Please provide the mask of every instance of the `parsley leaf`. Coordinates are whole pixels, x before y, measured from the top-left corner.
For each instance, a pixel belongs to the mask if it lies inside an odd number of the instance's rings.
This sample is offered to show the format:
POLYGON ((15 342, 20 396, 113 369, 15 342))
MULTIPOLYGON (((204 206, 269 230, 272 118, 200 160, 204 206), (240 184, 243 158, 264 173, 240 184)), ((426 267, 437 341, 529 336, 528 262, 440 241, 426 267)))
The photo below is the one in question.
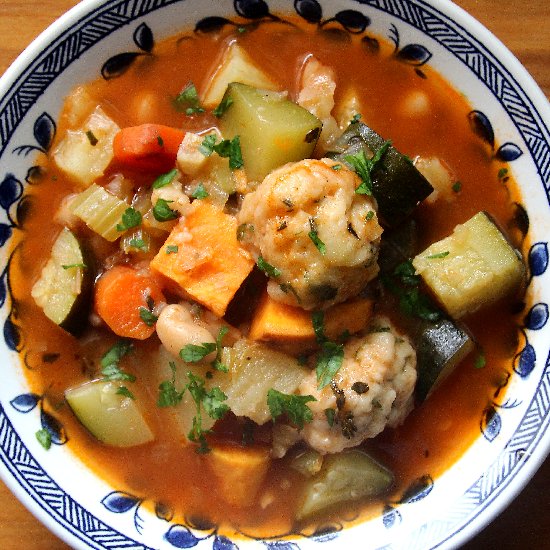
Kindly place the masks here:
POLYGON ((135 396, 134 395, 127 387, 123 386, 122 386, 117 389, 116 394, 119 395, 130 398, 130 399, 135 400, 135 396))
POLYGON ((391 141, 385 141, 379 149, 374 154, 372 158, 368 159, 366 156, 364 149, 353 155, 346 155, 344 159, 353 169, 361 179, 361 183, 355 191, 357 194, 372 195, 372 172, 376 166, 381 160, 391 145, 391 141))
POLYGON ((314 218, 309 218, 310 231, 308 234, 309 237, 321 254, 322 255, 326 255, 326 246, 324 242, 318 237, 317 227, 314 218))
POLYGON ((200 105, 199 97, 195 86, 191 81, 174 100, 174 105, 179 112, 184 111, 187 115, 200 114, 206 110, 200 105))
POLYGON ((438 253, 428 256, 426 256, 426 259, 430 260, 437 259, 441 259, 446 257, 451 253, 448 251, 443 251, 445 252, 438 253))
POLYGON ((240 136, 236 136, 231 140, 223 140, 218 144, 214 146, 214 150, 220 157, 229 158, 229 167, 233 170, 241 168, 244 164, 240 145, 240 136))
POLYGON ((312 313, 312 323, 317 342, 321 344, 327 340, 324 331, 324 311, 317 311, 312 313))
POLYGON ((262 256, 259 256, 257 260, 257 265, 259 269, 265 273, 270 277, 278 278, 281 274, 281 270, 273 266, 264 260, 262 256))
POLYGON ((156 220, 160 222, 170 221, 179 217, 179 214, 173 210, 169 207, 169 203, 174 201, 168 201, 159 197, 153 209, 153 215, 156 220))
POLYGON ((172 376, 171 380, 165 380, 159 384, 159 394, 157 404, 160 407, 171 407, 178 405, 181 401, 185 392, 185 388, 181 391, 177 391, 175 384, 176 366, 174 362, 170 361, 169 364, 172 372, 172 376))
POLYGON ((484 368, 486 365, 486 360, 485 355, 483 351, 480 351, 474 362, 474 368, 479 369, 484 368))
POLYGON ((146 325, 150 327, 154 325, 158 319, 158 316, 154 314, 151 310, 143 306, 139 308, 139 314, 141 319, 146 325))
POLYGON ((201 200, 206 198, 210 195, 209 194, 203 184, 204 183, 199 183, 191 195, 192 198, 201 200))
POLYGON ((410 259, 398 265, 394 270, 394 275, 398 277, 401 283, 407 286, 418 286, 421 280, 420 276, 416 274, 416 271, 412 263, 410 259))
POLYGON ((318 389, 321 390, 328 385, 342 366, 344 355, 343 345, 328 341, 322 344, 322 348, 317 358, 316 372, 318 383, 318 389))
POLYGON ((222 346, 222 342, 225 335, 229 332, 229 328, 225 326, 221 326, 219 330, 218 334, 216 338, 216 347, 217 353, 216 357, 212 363, 212 367, 217 370, 223 372, 229 372, 227 366, 223 365, 221 361, 222 346))
POLYGON ((145 241, 145 240, 141 238, 134 237, 130 239, 128 243, 129 247, 139 250, 146 251, 149 249, 148 245, 145 241))
POLYGON ((212 155, 214 151, 214 148, 216 144, 216 135, 212 134, 208 134, 204 139, 199 147, 199 151, 206 157, 208 157, 212 155))
POLYGON ((333 427, 335 423, 336 419, 336 410, 331 408, 328 408, 324 410, 324 411, 329 427, 333 427))
POLYGON ((218 118, 222 116, 233 103, 233 99, 229 96, 224 96, 222 100, 218 105, 212 112, 218 118))
POLYGON ((77 263, 73 264, 70 264, 62 265, 62 268, 66 270, 68 269, 77 268, 85 269, 88 267, 83 263, 77 263))
POLYGON ((193 363, 198 362, 205 358, 209 354, 216 350, 216 343, 204 343, 199 345, 192 344, 188 344, 180 350, 179 355, 183 361, 193 363))
POLYGON ((142 216, 140 212, 129 206, 122 215, 121 219, 121 223, 116 226, 117 231, 121 232, 136 227, 140 225, 142 220, 142 216))
POLYGON ((49 450, 51 446, 52 442, 52 437, 50 432, 45 428, 40 428, 35 434, 36 438, 45 450, 49 450))
POLYGON ((161 175, 156 178, 152 185, 152 189, 158 189, 163 187, 172 183, 178 172, 176 168, 171 171, 161 175))
POLYGON ((105 379, 113 381, 113 380, 130 381, 132 382, 136 380, 136 376, 125 372, 120 368, 118 364, 122 358, 132 350, 133 346, 128 340, 120 340, 104 354, 100 362, 102 368, 101 371, 105 379))
POLYGON ((350 121, 350 124, 357 123, 362 117, 363 116, 359 113, 355 113, 357 114, 354 114, 350 121))
POLYGON ((267 396, 267 402, 271 415, 274 420, 283 414, 287 415, 290 421, 300 429, 304 428, 304 423, 313 421, 313 413, 306 403, 317 400, 313 396, 309 395, 304 396, 285 394, 274 389, 269 389, 267 396))
POLYGON ((166 254, 168 254, 177 253, 179 249, 178 245, 167 245, 165 251, 166 249, 166 254))

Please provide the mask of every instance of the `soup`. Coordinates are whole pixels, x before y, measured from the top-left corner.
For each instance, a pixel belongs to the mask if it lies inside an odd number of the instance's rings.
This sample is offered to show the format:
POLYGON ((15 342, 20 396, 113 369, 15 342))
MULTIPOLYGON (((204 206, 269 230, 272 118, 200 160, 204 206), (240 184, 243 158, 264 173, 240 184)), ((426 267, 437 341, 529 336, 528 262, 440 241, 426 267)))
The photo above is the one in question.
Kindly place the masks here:
MULTIPOLYGON (((275 22, 181 35, 155 45, 154 55, 140 56, 121 75, 104 65, 105 78, 79 87, 69 95, 58 123, 55 145, 27 191, 32 205, 12 270, 13 291, 26 341, 25 371, 45 410, 57 419, 73 453, 118 489, 134 495, 157 511, 252 536, 281 535, 369 517, 413 487, 426 487, 469 447, 509 379, 508 366, 516 351, 517 331, 513 315, 524 267, 511 243, 516 239, 513 183, 474 129, 472 106, 429 67, 415 68, 401 61, 389 44, 340 32, 316 30, 291 17, 290 24, 275 22)), ((60 433, 50 426, 36 433, 46 450, 60 433)))

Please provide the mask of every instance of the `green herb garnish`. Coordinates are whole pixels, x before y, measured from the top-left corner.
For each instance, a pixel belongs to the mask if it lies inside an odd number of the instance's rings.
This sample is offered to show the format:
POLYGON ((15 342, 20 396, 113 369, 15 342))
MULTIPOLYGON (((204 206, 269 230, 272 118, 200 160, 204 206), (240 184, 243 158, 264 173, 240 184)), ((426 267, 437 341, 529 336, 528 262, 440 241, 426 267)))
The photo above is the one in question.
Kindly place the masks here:
POLYGON ((443 252, 438 253, 428 256, 426 256, 426 259, 430 260, 437 259, 441 259, 447 257, 450 253, 449 251, 445 251, 443 252))
POLYGON ((317 342, 321 345, 321 350, 318 354, 316 362, 316 371, 319 391, 329 384, 332 379, 341 367, 343 362, 344 353, 342 344, 329 341, 326 336, 324 326, 324 313, 320 311, 312 313, 312 323, 317 342))
POLYGON ((124 212, 121 217, 121 223, 116 225, 116 229, 120 232, 136 227, 140 225, 142 220, 142 214, 138 211, 131 207, 128 207, 124 212))
POLYGON ((40 428, 35 434, 36 438, 41 445, 45 450, 49 450, 51 446, 52 442, 52 437, 50 432, 45 428, 40 428))
POLYGON ((68 264, 62 265, 62 268, 66 270, 74 268, 78 268, 85 269, 88 267, 83 263, 76 263, 72 264, 68 264))
POLYGON ((225 96, 222 100, 218 105, 212 112, 215 116, 219 118, 220 117, 224 114, 231 105, 233 103, 233 99, 229 96, 225 96))
POLYGON ((326 246, 322 240, 318 236, 317 227, 314 218, 310 217, 309 219, 310 231, 308 234, 309 237, 321 254, 322 255, 326 255, 326 246))
POLYGON ((119 395, 135 400, 135 396, 134 395, 127 387, 123 386, 122 386, 117 389, 116 394, 119 395))
POLYGON ((170 254, 177 253, 179 249, 178 245, 167 245, 165 251, 166 249, 166 254, 170 254))
POLYGON ((325 417, 326 415, 327 422, 331 428, 335 424, 336 418, 336 410, 331 408, 328 408, 324 410, 325 417))
POLYGON ((374 218, 375 212, 372 210, 368 212, 365 217, 366 221, 369 221, 374 218))
POLYGON ((313 396, 309 395, 304 396, 285 394, 274 389, 269 389, 267 396, 267 402, 273 421, 283 414, 286 414, 289 420, 301 430, 305 423, 313 421, 313 413, 306 403, 317 400, 313 396))
POLYGON ((179 112, 184 112, 188 115, 199 114, 204 113, 205 109, 201 106, 198 94, 195 86, 191 81, 177 96, 174 101, 174 105, 179 112))
POLYGON ((173 169, 167 173, 161 175, 156 178, 152 185, 152 189, 158 189, 168 185, 172 183, 178 173, 177 169, 173 169))
POLYGON ((221 360, 222 346, 222 342, 225 335, 229 332, 229 328, 225 326, 221 326, 219 330, 218 334, 216 338, 216 350, 217 352, 216 357, 211 364, 214 369, 223 372, 228 372, 229 370, 226 366, 222 364, 221 360))
POLYGON ((143 306, 139 308, 139 312, 141 320, 149 327, 154 326, 159 317, 152 312, 152 308, 149 309, 143 306))
POLYGON ((199 145, 199 150, 205 157, 209 157, 213 154, 216 143, 216 135, 212 134, 208 134, 203 140, 200 146, 199 145))
POLYGON ((131 351, 133 347, 129 341, 125 340, 120 340, 104 354, 100 362, 102 368, 101 372, 106 380, 117 381, 115 380, 129 381, 133 382, 137 379, 134 375, 124 372, 118 365, 121 359, 131 351))
POLYGON ((201 200, 206 198, 210 195, 209 194, 203 184, 204 183, 199 183, 191 195, 192 198, 201 200))
POLYGON ((158 198, 153 208, 153 216, 157 221, 162 222, 170 221, 179 217, 179 214, 173 210, 169 207, 169 203, 174 201, 168 201, 162 198, 158 198))
POLYGON ((129 243, 128 243, 130 247, 140 250, 147 251, 148 249, 148 244, 141 238, 135 238, 135 237, 130 239, 129 243))
POLYGON ((486 360, 485 355, 483 351, 480 351, 474 362, 474 368, 479 369, 484 368, 486 365, 486 360))
POLYGON ((86 131, 86 136, 91 146, 93 146, 97 145, 98 141, 97 137, 94 134, 91 130, 87 130, 89 131, 86 131))
POLYGON ((178 391, 175 386, 176 366, 174 362, 170 361, 169 364, 172 374, 171 380, 165 380, 159 384, 159 393, 157 401, 157 405, 160 407, 172 407, 178 405, 184 397, 185 389, 178 391))
POLYGON ((363 116, 359 113, 355 113, 357 114, 354 114, 350 121, 350 124, 357 123, 362 117, 363 116))
POLYGON ((462 188, 462 184, 460 181, 456 181, 452 186, 452 190, 456 193, 460 192, 462 188))
POLYGON ((216 343, 203 343, 198 345, 194 344, 188 344, 180 350, 179 355, 183 361, 193 363, 198 362, 202 360, 211 353, 216 350, 216 343))
POLYGON ((342 165, 340 164, 334 164, 336 165, 332 165, 331 168, 332 169, 335 171, 340 171, 342 167, 342 165))
POLYGON ((345 155, 344 160, 351 166, 361 179, 361 183, 355 191, 357 194, 372 195, 372 172, 376 166, 381 160, 391 145, 391 141, 385 141, 377 151, 376 151, 371 159, 367 159, 364 149, 353 155, 345 155))
POLYGON ((278 278, 281 274, 281 270, 273 266, 264 260, 262 256, 259 256, 257 260, 257 265, 259 269, 265 273, 270 277, 278 278))
POLYGON ((243 162, 239 136, 235 136, 232 140, 223 140, 218 144, 214 146, 214 150, 220 157, 229 158, 229 167, 233 170, 241 168, 244 164, 243 162))

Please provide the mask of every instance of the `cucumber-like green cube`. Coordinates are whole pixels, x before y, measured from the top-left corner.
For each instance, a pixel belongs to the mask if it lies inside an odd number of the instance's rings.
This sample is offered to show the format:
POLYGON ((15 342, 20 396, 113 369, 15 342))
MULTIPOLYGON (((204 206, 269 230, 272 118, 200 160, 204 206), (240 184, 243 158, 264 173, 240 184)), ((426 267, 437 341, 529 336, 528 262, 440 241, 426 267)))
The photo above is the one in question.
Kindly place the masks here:
POLYGON ((65 397, 71 408, 79 420, 88 430, 92 435, 105 444, 117 447, 130 447, 144 444, 153 440, 154 435, 134 400, 120 392, 121 383, 101 379, 85 383, 79 386, 66 390, 65 397))
POLYGON ((281 93, 257 89, 247 85, 235 82, 228 85, 223 101, 230 104, 220 119, 220 127, 224 138, 229 139, 239 135, 245 171, 249 180, 262 181, 265 176, 274 169, 289 162, 302 160, 311 157, 322 127, 322 122, 305 109, 289 100, 281 93))
POLYGON ((451 316, 456 319, 473 312, 485 305, 492 303, 509 294, 521 284, 525 270, 524 265, 519 255, 500 230, 485 212, 480 212, 463 224, 456 226, 451 235, 433 244, 414 258, 413 265, 437 298, 451 316))
POLYGON ((321 512, 328 512, 332 508, 344 502, 374 497, 380 495, 389 490, 393 483, 394 475, 364 452, 357 450, 351 450, 340 453, 325 456, 320 472, 306 482, 302 503, 297 512, 298 519, 303 519, 321 512))

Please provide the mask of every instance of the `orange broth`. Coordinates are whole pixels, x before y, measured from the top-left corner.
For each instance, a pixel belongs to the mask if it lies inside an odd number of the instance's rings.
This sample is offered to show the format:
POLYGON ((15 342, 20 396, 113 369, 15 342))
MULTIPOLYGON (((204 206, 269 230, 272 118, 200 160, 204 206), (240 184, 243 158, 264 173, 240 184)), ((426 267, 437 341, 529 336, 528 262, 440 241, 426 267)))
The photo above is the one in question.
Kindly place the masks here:
MULTIPOLYGON (((121 127, 152 122, 199 131, 215 124, 216 119, 208 114, 191 118, 174 110, 171 100, 192 80, 201 91, 224 43, 233 38, 294 98, 297 92, 297 73, 308 53, 334 69, 337 76, 337 101, 350 85, 359 91, 365 108, 361 119, 408 156, 438 156, 450 166, 462 186, 452 202, 439 201, 434 205, 423 204, 417 211, 422 247, 449 234, 457 223, 462 223, 480 210, 486 210, 504 227, 509 227, 513 216, 511 191, 496 176, 501 165, 494 162, 486 145, 470 130, 467 114, 473 109, 464 98, 429 67, 422 67, 422 74, 393 57, 390 45, 382 42, 379 53, 370 53, 355 36, 350 43, 326 36, 311 26, 293 19, 294 27, 270 22, 241 34, 232 27, 213 34, 188 34, 156 44, 153 56, 142 56, 124 75, 109 81, 100 80, 88 85, 88 90, 121 127), (402 111, 403 100, 411 91, 425 91, 431 101, 427 115, 412 117, 402 111), (136 107, 146 94, 152 99, 145 115, 136 107)), ((85 463, 119 490, 125 490, 151 503, 160 502, 174 509, 178 515, 236 527, 246 534, 269 535, 291 532, 300 479, 298 474, 285 467, 285 461, 274 462, 263 491, 274 494, 274 503, 264 509, 255 501, 246 508, 229 507, 218 495, 214 480, 204 469, 203 456, 176 436, 169 413, 156 407, 157 383, 151 376, 147 358, 159 345, 155 336, 137 347, 130 366, 139 379, 135 386, 135 395, 147 405, 144 409, 157 440, 137 448, 121 449, 101 445, 81 426, 64 403, 63 391, 93 376, 93 366, 116 339, 103 328, 92 329, 79 341, 48 321, 30 297, 30 289, 39 276, 60 227, 50 221, 62 198, 75 190, 73 185, 50 161, 39 184, 27 190, 33 201, 21 245, 12 265, 12 288, 24 337, 26 374, 34 392, 46 395, 46 407, 59 418, 69 437, 68 447, 85 463)), ((400 428, 387 431, 364 446, 392 470, 397 478, 393 494, 400 495, 413 481, 427 473, 434 478, 455 462, 478 435, 484 410, 494 401, 509 372, 517 335, 511 304, 503 302, 464 320, 485 353, 486 367, 475 369, 473 353, 427 401, 415 409, 400 428)), ((331 517, 333 521, 360 519, 381 511, 382 502, 347 505, 331 517)), ((59 140, 68 126, 62 115, 57 134, 59 140)), ((114 250, 111 245, 105 245, 105 257, 114 250)))

